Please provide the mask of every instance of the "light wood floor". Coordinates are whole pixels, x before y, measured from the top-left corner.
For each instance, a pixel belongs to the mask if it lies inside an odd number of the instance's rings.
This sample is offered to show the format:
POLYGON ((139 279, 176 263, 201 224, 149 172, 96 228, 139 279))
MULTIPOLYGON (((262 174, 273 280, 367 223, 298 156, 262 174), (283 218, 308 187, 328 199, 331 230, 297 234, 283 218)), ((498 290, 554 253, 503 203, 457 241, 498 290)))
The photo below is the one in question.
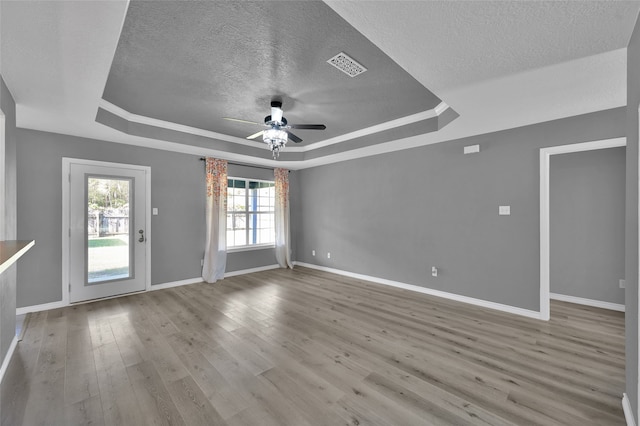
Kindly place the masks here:
POLYGON ((33 314, 2 386, 2 426, 72 425, 357 425, 625 425, 620 401, 624 387, 624 314, 552 301, 552 320, 547 323, 303 268, 276 270, 224 279, 214 285, 197 284, 33 314))

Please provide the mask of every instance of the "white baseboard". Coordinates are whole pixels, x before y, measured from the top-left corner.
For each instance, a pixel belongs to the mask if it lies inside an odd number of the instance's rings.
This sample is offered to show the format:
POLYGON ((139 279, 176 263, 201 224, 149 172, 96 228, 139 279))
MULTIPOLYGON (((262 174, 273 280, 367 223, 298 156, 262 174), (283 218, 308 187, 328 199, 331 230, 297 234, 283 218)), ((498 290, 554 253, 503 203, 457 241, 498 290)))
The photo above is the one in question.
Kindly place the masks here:
POLYGON ((224 275, 225 278, 230 277, 252 273, 264 271, 274 269, 280 268, 281 267, 277 264, 273 264, 275 265, 270 265, 259 267, 229 272, 224 275))
POLYGON ((150 291, 152 291, 169 288, 192 284, 199 283, 203 282, 203 278, 200 277, 196 278, 189 279, 176 281, 158 284, 151 286, 150 291))
POLYGON ((21 315, 54 309, 56 309, 68 306, 68 304, 62 301, 53 302, 42 304, 29 306, 18 308, 16 310, 16 315, 21 315))
MULTIPOLYGON (((16 310, 16 315, 20 315, 54 309, 65 307, 71 305, 62 301, 48 303, 18 308, 16 310)), ((175 287, 203 282, 202 277, 176 281, 152 285, 148 291, 152 291, 175 287)), ((225 277, 229 277, 279 268, 281 266, 277 265, 270 265, 225 273, 225 277)), ((98 300, 104 300, 133 294, 131 293, 128 294, 118 295, 112 297, 100 299, 98 300)), ((92 302, 97 300, 92 300, 92 302)))
POLYGON ((623 393, 622 404, 623 409, 627 426, 636 426, 636 422, 634 417, 628 396, 626 393, 623 393))
POLYGON ((293 262, 297 265, 310 268, 368 281, 404 289, 461 302, 501 311, 536 319, 541 319, 540 312, 530 310, 474 298, 432 289, 390 280, 326 267, 302 262, 293 262))
POLYGON ((550 299, 551 299, 589 306, 618 311, 625 312, 625 306, 626 305, 583 298, 573 296, 565 295, 554 293, 550 293, 550 299))
POLYGON ((0 367, 0 384, 2 383, 3 379, 16 348, 18 343, 17 336, 14 336, 6 355, 0 367))

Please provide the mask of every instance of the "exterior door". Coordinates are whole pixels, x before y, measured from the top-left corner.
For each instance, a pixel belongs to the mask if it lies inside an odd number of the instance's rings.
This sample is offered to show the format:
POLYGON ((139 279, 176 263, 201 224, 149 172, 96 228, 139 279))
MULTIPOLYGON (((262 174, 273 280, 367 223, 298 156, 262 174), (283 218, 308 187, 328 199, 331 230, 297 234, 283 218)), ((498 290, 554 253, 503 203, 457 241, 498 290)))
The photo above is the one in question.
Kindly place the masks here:
POLYGON ((147 212, 147 178, 148 168, 108 163, 83 162, 79 160, 69 164, 69 299, 70 303, 113 296, 133 292, 145 290, 147 279, 147 212))

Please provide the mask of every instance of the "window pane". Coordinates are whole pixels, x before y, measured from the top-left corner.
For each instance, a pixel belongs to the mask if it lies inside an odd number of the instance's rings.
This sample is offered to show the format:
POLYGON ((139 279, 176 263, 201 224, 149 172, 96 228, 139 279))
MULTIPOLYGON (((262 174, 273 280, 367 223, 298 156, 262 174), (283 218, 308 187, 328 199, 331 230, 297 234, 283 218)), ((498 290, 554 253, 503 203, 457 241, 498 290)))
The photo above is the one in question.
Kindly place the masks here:
POLYGON ((236 247, 257 244, 271 244, 275 241, 274 220, 275 188, 274 183, 240 179, 229 179, 229 187, 227 199, 227 241, 227 247, 236 247))
POLYGON ((269 229, 274 228, 274 215, 272 214, 261 214, 260 213, 258 223, 258 227, 262 229, 269 229))
POLYGON ((130 242, 132 238, 129 228, 130 194, 131 180, 91 177, 87 177, 86 185, 87 189, 87 280, 88 284, 131 277, 131 257, 130 242))
POLYGON ((256 244, 257 242, 257 215, 253 214, 249 214, 249 238, 250 244, 256 244))
POLYGON ((233 229, 238 230, 245 230, 246 228, 246 216, 243 214, 234 214, 233 217, 233 229))
POLYGON ((234 238, 235 246, 243 246, 247 244, 246 239, 246 232, 243 228, 243 230, 239 230, 233 231, 234 233, 234 238))
POLYGON ((275 241, 275 234, 273 230, 274 229, 261 229, 259 233, 259 237, 257 245, 258 244, 265 244, 274 243, 275 241))
POLYGON ((264 197, 269 197, 271 191, 269 187, 263 187, 257 190, 259 196, 264 197))
POLYGON ((250 189, 248 199, 249 197, 249 203, 248 210, 250 211, 254 211, 257 209, 258 201, 257 194, 257 190, 253 189, 250 189))
POLYGON ((268 197, 261 197, 259 198, 258 199, 258 205, 256 210, 259 211, 273 211, 274 209, 273 203, 273 199, 272 199, 268 197))
MULTIPOLYGON (((242 195, 236 195, 229 197, 228 198, 228 202, 227 209, 231 211, 245 211, 246 209, 246 200, 244 194, 240 194, 242 195)), ((243 191, 245 190, 240 190, 243 191)))
POLYGON ((273 243, 275 239, 274 222, 274 215, 267 213, 262 213, 258 214, 249 214, 249 232, 250 244, 262 244, 273 243))

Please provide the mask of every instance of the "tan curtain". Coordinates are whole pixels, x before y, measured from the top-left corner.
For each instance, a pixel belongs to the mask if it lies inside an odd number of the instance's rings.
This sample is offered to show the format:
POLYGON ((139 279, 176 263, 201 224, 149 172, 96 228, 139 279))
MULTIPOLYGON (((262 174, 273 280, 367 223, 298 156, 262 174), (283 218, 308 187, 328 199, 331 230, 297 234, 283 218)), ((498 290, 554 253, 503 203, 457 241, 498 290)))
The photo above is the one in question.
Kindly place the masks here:
POLYGON ((289 170, 278 168, 274 170, 275 180, 275 230, 276 234, 275 243, 275 253, 278 264, 283 268, 293 268, 293 264, 291 260, 290 237, 290 233, 289 188, 289 170))
POLYGON ((226 263, 226 213, 227 191, 228 176, 227 175, 227 161, 211 158, 206 158, 206 183, 207 187, 206 202, 206 237, 205 254, 203 266, 202 276, 205 281, 209 283, 213 283, 220 279, 224 278, 226 263))

